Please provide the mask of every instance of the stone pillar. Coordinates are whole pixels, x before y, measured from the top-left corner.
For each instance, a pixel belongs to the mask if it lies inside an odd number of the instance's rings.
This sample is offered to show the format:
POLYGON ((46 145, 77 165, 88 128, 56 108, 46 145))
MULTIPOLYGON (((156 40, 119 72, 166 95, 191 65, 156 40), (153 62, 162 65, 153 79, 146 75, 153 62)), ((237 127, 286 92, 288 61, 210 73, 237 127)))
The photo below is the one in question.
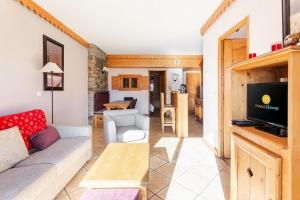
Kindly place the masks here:
POLYGON ((88 100, 89 98, 88 105, 88 114, 89 124, 92 124, 92 122, 94 111, 94 93, 98 91, 108 91, 108 76, 107 72, 102 73, 102 69, 106 64, 106 53, 94 44, 90 44, 88 52, 88 100))

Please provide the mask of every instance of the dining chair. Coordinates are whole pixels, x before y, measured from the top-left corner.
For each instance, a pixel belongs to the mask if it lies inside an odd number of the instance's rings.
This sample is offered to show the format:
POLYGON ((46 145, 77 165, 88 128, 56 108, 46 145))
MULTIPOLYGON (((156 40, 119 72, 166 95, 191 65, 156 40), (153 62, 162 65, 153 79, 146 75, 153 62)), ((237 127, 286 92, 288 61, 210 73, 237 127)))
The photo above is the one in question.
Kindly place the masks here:
POLYGON ((137 101, 137 98, 136 98, 132 100, 130 105, 130 109, 135 109, 137 101))
POLYGON ((132 97, 124 97, 124 101, 131 101, 135 98, 132 97))

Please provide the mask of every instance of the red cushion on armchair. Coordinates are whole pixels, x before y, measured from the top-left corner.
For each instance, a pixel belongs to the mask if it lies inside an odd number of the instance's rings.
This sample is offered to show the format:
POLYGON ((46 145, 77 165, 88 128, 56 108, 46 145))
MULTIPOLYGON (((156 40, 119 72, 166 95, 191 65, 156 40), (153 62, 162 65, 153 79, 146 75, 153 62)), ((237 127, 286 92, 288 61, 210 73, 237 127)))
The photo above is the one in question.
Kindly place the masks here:
POLYGON ((40 110, 36 109, 38 110, 34 110, 15 114, 0 117, 0 130, 4 130, 15 126, 19 126, 18 127, 21 133, 26 146, 29 151, 31 148, 31 146, 29 142, 29 138, 37 133, 37 132, 46 128, 46 120, 44 111, 40 110))

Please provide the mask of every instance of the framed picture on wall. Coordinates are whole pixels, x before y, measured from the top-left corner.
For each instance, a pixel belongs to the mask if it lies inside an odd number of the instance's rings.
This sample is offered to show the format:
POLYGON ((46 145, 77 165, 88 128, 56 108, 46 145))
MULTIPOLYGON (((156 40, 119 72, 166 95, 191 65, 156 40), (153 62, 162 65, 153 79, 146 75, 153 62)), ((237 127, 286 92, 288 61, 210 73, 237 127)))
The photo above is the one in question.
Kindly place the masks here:
POLYGON ((300 1, 298 0, 282 0, 283 4, 283 36, 284 38, 289 35, 291 34, 298 33, 300 32, 300 1))
MULTIPOLYGON (((45 35, 43 35, 43 65, 45 65, 49 62, 53 62, 56 63, 64 72, 64 45, 50 38, 45 35)), ((63 91, 64 89, 64 74, 54 74, 53 77, 53 90, 59 91, 63 91)), ((44 73, 44 90, 51 90, 52 88, 51 81, 51 77, 50 73, 44 73)))

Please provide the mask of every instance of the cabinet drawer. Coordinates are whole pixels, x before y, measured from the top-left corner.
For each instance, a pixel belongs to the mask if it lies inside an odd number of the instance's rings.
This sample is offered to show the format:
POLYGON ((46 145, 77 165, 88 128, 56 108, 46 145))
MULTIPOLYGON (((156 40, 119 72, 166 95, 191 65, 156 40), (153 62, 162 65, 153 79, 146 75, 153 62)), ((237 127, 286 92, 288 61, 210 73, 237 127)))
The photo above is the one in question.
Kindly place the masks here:
POLYGON ((281 199, 281 161, 282 161, 280 157, 253 143, 247 140, 240 136, 233 134, 232 139, 232 199, 245 200, 243 199, 258 200, 277 200, 281 199))
POLYGON ((103 115, 101 114, 94 114, 94 128, 103 128, 103 115))

